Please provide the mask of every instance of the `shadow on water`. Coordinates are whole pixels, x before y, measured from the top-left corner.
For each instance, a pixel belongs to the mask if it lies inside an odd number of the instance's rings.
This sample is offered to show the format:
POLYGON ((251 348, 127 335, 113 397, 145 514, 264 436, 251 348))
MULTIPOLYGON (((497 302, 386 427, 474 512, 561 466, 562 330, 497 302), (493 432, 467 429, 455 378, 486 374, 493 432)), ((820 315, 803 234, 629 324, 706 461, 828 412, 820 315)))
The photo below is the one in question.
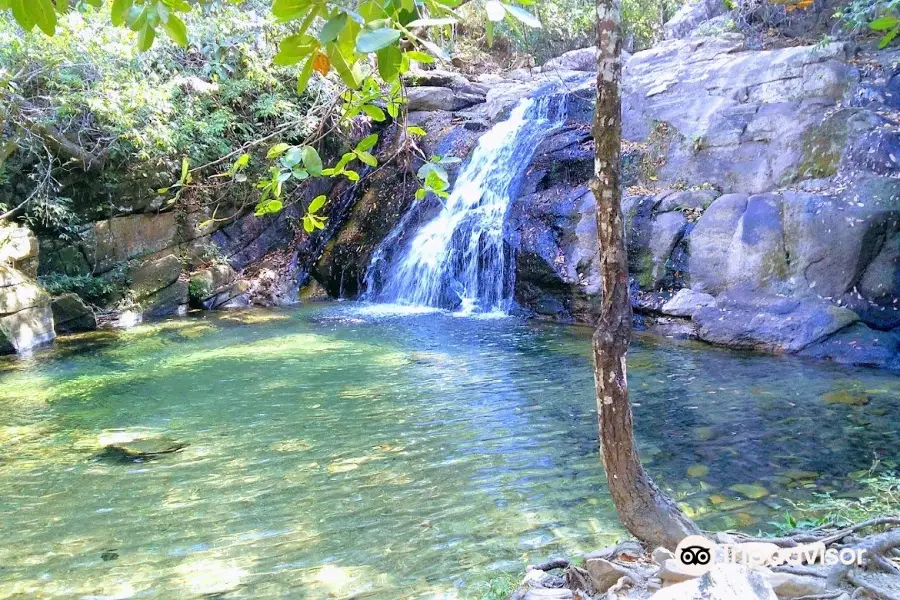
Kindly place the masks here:
MULTIPOLYGON (((0 363, 0 503, 0 597, 191 597, 392 598, 454 597, 473 582, 548 556, 596 548, 622 536, 598 460, 589 331, 515 319, 460 318, 441 312, 395 316, 386 310, 347 303, 274 311, 214 314, 71 338, 27 360, 9 358, 0 363), (96 458, 116 435, 167 440, 179 451, 143 460, 96 458)), ((732 352, 638 336, 628 358, 639 446, 650 472, 705 527, 741 527, 753 531, 814 491, 854 494, 854 471, 897 461, 899 381, 889 373, 732 352)))

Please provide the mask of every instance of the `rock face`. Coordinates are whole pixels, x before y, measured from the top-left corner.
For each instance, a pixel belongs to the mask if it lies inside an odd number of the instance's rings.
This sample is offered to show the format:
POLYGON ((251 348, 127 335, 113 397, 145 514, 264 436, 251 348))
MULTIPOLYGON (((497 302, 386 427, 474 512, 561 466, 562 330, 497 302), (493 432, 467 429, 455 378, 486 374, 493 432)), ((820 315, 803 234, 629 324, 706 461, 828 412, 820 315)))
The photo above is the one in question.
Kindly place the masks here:
POLYGON ((50 296, 32 280, 25 276, 22 272, 7 266, 0 265, 0 351, 8 353, 12 352, 26 353, 37 347, 50 342, 55 338, 53 315, 50 304, 50 296))
POLYGON ((697 30, 700 25, 709 20, 725 14, 726 10, 725 3, 718 0, 694 0, 685 3, 669 21, 664 26, 666 39, 680 39, 688 37, 697 30))
MULTIPOLYGON (((636 309, 666 329, 729 347, 797 353, 850 363, 896 368, 900 301, 900 165, 880 150, 900 142, 900 136, 882 115, 886 104, 870 103, 864 108, 846 106, 861 85, 883 90, 868 80, 862 85, 843 45, 764 51, 746 51, 740 35, 674 40, 633 56, 624 67, 623 132, 639 149, 622 157, 626 184, 660 190, 652 194, 624 195, 623 210, 636 309)), ((566 127, 571 152, 538 151, 522 194, 510 208, 510 243, 517 249, 517 300, 538 314, 556 319, 591 322, 598 300, 595 207, 585 185, 590 176, 589 119, 575 119, 566 127)))

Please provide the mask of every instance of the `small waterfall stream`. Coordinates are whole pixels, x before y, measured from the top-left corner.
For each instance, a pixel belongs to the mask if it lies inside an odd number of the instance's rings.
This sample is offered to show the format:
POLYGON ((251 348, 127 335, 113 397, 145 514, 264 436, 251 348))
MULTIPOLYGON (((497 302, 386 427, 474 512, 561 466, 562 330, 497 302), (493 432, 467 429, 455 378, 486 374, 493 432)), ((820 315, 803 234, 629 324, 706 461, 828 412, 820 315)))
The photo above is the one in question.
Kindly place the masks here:
MULTIPOLYGON (((508 119, 495 125, 480 138, 468 162, 459 174, 450 196, 436 215, 422 224, 403 248, 396 247, 420 206, 414 204, 374 254, 366 277, 367 299, 380 302, 453 309, 469 312, 505 312, 512 302, 514 278, 510 253, 504 242, 504 226, 508 207, 518 190, 519 184, 541 140, 561 127, 566 119, 567 101, 564 95, 556 94, 522 100, 512 111, 508 119)), ((422 202, 434 202, 434 198, 427 198, 422 202)))

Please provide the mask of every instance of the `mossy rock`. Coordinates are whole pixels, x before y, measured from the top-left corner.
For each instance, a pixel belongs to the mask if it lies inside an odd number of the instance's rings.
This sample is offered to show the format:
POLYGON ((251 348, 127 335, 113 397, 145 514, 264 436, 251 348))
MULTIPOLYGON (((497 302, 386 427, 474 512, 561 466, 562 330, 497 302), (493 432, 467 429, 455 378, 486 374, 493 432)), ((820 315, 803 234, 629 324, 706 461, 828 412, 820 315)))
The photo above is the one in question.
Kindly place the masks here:
POLYGON ((863 406, 869 403, 870 399, 867 393, 861 392, 857 392, 846 390, 839 390, 821 395, 824 402, 830 405, 840 404, 852 406, 863 406))
POLYGON ((755 500, 768 496, 770 492, 764 487, 757 484, 737 484, 730 487, 729 489, 742 495, 747 498, 755 500))

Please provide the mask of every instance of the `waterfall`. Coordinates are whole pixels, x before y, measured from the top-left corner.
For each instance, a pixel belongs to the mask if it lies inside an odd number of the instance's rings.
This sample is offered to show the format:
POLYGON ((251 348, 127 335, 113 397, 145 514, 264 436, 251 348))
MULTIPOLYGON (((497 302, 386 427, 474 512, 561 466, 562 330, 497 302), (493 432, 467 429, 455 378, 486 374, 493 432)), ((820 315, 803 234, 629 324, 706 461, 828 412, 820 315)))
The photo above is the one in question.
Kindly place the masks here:
MULTIPOLYGON (((401 242, 415 214, 420 214, 420 203, 415 203, 375 252, 366 277, 366 299, 387 303, 457 309, 467 312, 505 312, 512 303, 514 277, 511 253, 504 243, 504 227, 508 206, 518 191, 519 184, 541 140, 560 128, 566 119, 566 97, 561 94, 521 100, 506 120, 497 124, 481 137, 467 164, 461 170, 451 193, 435 216, 421 225, 408 242, 401 242)), ((431 197, 422 202, 435 202, 431 197)))

